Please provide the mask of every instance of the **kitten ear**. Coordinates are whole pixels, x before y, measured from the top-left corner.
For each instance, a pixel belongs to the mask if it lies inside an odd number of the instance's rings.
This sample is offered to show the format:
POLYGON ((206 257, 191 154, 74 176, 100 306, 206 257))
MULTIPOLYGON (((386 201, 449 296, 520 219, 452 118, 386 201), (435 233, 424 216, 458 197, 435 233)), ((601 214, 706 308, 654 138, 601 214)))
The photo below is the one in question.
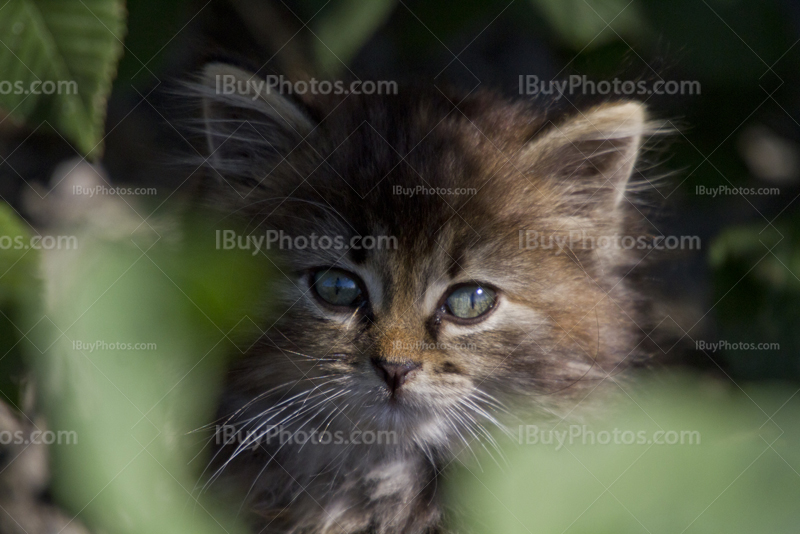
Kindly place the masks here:
POLYGON ((231 176, 246 180, 259 182, 287 155, 296 148, 313 129, 315 125, 298 104, 281 95, 267 83, 266 79, 226 64, 214 63, 206 66, 203 72, 200 90, 203 97, 204 127, 209 151, 209 162, 219 178, 231 176))
POLYGON ((644 105, 634 102, 600 105, 558 124, 534 140, 522 153, 525 165, 533 173, 544 178, 555 192, 554 205, 573 211, 579 209, 583 212, 590 210, 607 215, 620 207, 624 200, 631 176, 634 171, 644 136, 658 132, 658 128, 647 120, 644 105))

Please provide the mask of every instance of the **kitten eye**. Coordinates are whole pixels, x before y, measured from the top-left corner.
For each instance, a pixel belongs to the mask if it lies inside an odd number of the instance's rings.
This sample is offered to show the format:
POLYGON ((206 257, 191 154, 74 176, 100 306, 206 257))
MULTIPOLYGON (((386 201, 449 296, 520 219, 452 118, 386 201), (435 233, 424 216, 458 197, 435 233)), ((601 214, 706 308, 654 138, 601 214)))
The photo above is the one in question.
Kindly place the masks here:
POLYGON ((345 271, 334 269, 324 269, 316 272, 313 276, 313 289, 320 298, 326 302, 334 306, 349 307, 356 307, 362 303, 362 291, 360 285, 355 276, 345 271))
POLYGON ((474 319, 483 315, 493 308, 496 302, 496 292, 491 289, 473 284, 462 286, 454 290, 446 299, 446 308, 449 313, 458 318, 463 319, 474 319))

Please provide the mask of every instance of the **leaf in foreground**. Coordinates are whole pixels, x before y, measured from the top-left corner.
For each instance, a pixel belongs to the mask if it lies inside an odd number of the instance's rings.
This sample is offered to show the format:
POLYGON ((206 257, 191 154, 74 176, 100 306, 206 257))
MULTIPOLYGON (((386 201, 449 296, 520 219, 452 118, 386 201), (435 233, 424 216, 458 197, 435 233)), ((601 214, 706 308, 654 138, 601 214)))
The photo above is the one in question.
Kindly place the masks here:
POLYGON ((125 9, 123 0, 9 0, 0 11, 0 70, 7 85, 0 93, 0 107, 35 128, 46 122, 70 141, 85 155, 95 158, 101 155, 106 105, 118 61, 122 54, 125 22, 125 9))

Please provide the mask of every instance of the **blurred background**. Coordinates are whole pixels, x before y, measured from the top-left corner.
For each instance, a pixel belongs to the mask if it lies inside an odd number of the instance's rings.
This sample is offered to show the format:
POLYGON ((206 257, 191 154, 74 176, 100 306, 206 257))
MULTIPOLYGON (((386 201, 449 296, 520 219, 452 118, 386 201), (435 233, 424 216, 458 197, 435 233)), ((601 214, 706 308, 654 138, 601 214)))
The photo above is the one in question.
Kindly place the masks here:
MULTIPOLYGON (((194 111, 174 96, 179 81, 195 74, 209 60, 224 59, 248 66, 262 75, 276 74, 457 85, 466 89, 495 88, 515 97, 520 95, 520 77, 545 81, 581 76, 595 82, 611 80, 699 82, 695 90, 677 94, 632 95, 646 102, 655 116, 669 121, 679 130, 659 156, 658 174, 672 175, 662 190, 661 214, 652 221, 663 235, 699 235, 702 249, 669 254, 651 280, 660 292, 659 329, 653 335, 658 364, 690 366, 740 379, 800 380, 800 329, 794 328, 800 304, 800 258, 797 196, 800 192, 800 45, 800 5, 789 0, 754 2, 727 0, 661 2, 654 0, 514 0, 369 1, 341 0, 267 1, 245 0, 178 1, 129 0, 126 29, 104 46, 118 47, 121 58, 108 103, 102 163, 111 184, 155 187, 161 197, 188 192, 191 178, 172 163, 196 143, 174 125, 194 111), (735 350, 697 349, 722 340, 735 350), (740 349, 736 343, 765 344, 779 349, 740 349), (756 194, 737 194, 736 188, 752 188, 756 194)), ((0 125, 0 196, 26 216, 23 200, 38 185, 46 187, 58 165, 79 155, 66 135, 50 132, 34 119, 19 126, 8 120, 0 125)), ((559 99, 566 109, 590 99, 578 90, 559 99)))
MULTIPOLYGON (((745 411, 758 447, 730 450, 730 466, 720 468, 719 490, 745 468, 763 439, 769 449, 784 431, 765 438, 764 428, 791 398, 800 378, 800 41, 800 3, 790 0, 675 0, 327 0, 11 0, 0 7, 0 82, 63 76, 80 81, 80 96, 19 94, 0 89, 0 228, 5 236, 47 233, 55 220, 81 224, 90 247, 45 265, 59 296, 56 308, 42 301, 36 254, 0 247, 0 391, 6 404, 24 408, 30 368, 49 388, 38 392, 52 428, 82 428, 85 436, 97 431, 87 419, 136 428, 138 447, 161 434, 137 426, 149 415, 169 427, 176 412, 187 416, 181 431, 191 431, 211 416, 213 405, 189 408, 179 396, 163 413, 145 408, 151 400, 176 395, 169 380, 151 383, 147 392, 137 384, 163 374, 169 346, 173 367, 200 374, 185 387, 196 396, 218 372, 249 302, 247 288, 261 268, 242 264, 239 285, 215 286, 233 264, 198 261, 192 249, 162 250, 170 235, 156 225, 174 201, 190 195, 194 171, 175 164, 202 142, 175 126, 198 112, 180 97, 181 82, 197 74, 205 62, 222 59, 248 67, 260 75, 377 80, 496 89, 511 97, 536 98, 527 81, 569 80, 576 75, 592 81, 692 82, 693 91, 630 96, 646 102, 655 117, 671 122, 677 132, 656 152, 654 174, 669 176, 659 191, 657 234, 700 236, 700 250, 671 251, 647 276, 657 296, 657 326, 650 334, 654 369, 687 371, 704 378, 680 391, 702 392, 663 417, 682 417, 696 406, 721 400, 712 384, 721 383, 764 401, 731 405, 692 424, 724 434, 745 411), (160 352, 132 371, 127 361, 100 360, 100 352, 73 366, 52 349, 76 339, 107 337, 114 328, 118 339, 160 338, 160 352), (70 204, 62 182, 154 189, 150 198, 97 200, 70 204), (86 399, 80 385, 89 380, 106 384, 86 399), (102 304, 86 318, 79 303, 93 304, 94 297, 102 304), (163 275, 181 283, 151 284, 146 277, 163 275), (216 355, 198 369, 191 353, 216 355), (108 283, 119 281, 117 301, 106 295, 108 283), (121 236, 135 248, 121 252, 113 241, 121 236), (178 303, 163 296, 189 285, 178 303), (182 316, 178 330, 164 328, 182 316)), ((119 514, 84 511, 114 470, 138 455, 98 436, 84 456, 56 462, 57 500, 95 525, 119 525, 119 514), (110 449, 109 463, 91 476, 87 487, 70 495, 70 483, 83 463, 110 449)), ((177 465, 165 483, 158 468, 128 481, 102 505, 110 510, 120 502, 153 509, 144 489, 157 479, 177 502, 201 471, 184 472, 186 454, 200 454, 196 444, 176 452, 167 445, 149 454, 162 466, 177 465)), ((757 471, 751 489, 769 487, 769 473, 781 473, 783 497, 796 493, 797 460, 785 455, 757 471)), ((670 465, 684 465, 690 474, 718 456, 714 451, 705 456, 669 457, 631 483, 632 499, 647 480, 670 477, 670 465)), ((715 528, 749 499, 741 495, 710 516, 718 523, 679 522, 667 528, 715 528)), ((173 499, 163 498, 153 523, 133 521, 126 532, 147 532, 169 520, 173 499)), ((578 91, 558 97, 565 110, 598 99, 578 91)), ((632 450, 613 458, 599 456, 585 460, 588 465, 624 465, 632 450)), ((562 464, 551 458, 552 473, 519 472, 558 481, 562 464)), ((653 413, 685 395, 670 389, 653 413)), ((755 532, 758 524, 732 522, 728 531, 755 532)), ((586 481, 576 475, 561 485, 565 495, 586 481)), ((203 526, 175 521, 173 531, 199 532, 203 526)), ((512 532, 514 527, 487 520, 487 531, 512 532)), ((789 506, 765 493, 763 506, 789 506)), ((677 486, 660 497, 673 500, 684 491, 677 486)), ((502 486, 503 477, 487 478, 485 488, 502 486)), ((784 522, 763 531, 790 529, 784 522)), ((0 460, 0 498, 5 491, 0 460)), ((782 425, 792 423, 785 410, 782 425)))

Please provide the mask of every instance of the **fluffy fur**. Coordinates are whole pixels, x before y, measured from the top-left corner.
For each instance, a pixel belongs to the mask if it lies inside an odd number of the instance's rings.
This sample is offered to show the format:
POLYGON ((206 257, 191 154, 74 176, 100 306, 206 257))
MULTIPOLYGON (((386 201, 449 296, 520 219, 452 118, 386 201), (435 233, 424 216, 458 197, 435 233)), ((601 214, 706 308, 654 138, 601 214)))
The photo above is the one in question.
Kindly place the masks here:
POLYGON ((278 313, 264 320, 262 336, 232 368, 220 416, 243 433, 217 449, 213 469, 241 486, 258 532, 325 533, 387 532, 422 533, 439 531, 442 514, 436 496, 439 473, 463 447, 494 443, 490 428, 499 425, 507 406, 549 413, 564 411, 640 356, 642 298, 630 282, 630 271, 648 251, 599 248, 589 239, 562 250, 545 245, 576 236, 645 235, 647 224, 633 197, 642 146, 658 129, 638 102, 613 102, 559 115, 538 103, 508 101, 489 91, 466 94, 401 88, 400 95, 294 99, 274 93, 219 95, 215 90, 216 76, 230 74, 247 81, 251 75, 230 66, 210 64, 196 90, 203 95, 210 170, 205 199, 239 220, 256 236, 275 229, 291 236, 394 236, 398 247, 380 250, 271 250, 268 256, 282 272, 272 291, 278 313), (352 313, 334 312, 317 302, 309 285, 310 269, 333 266, 357 274, 367 287, 369 306, 352 313), (498 304, 484 321, 467 326, 443 319, 437 311, 449 287, 473 280, 498 289, 498 304), (273 424, 292 432, 322 430, 350 437, 352 430, 393 433, 393 444, 295 444, 265 439, 273 424), (421 365, 397 394, 393 396, 370 362, 374 358, 421 365), (397 188, 438 188, 441 194, 396 195, 397 188), (457 194, 460 188, 473 188, 474 194, 457 194))

